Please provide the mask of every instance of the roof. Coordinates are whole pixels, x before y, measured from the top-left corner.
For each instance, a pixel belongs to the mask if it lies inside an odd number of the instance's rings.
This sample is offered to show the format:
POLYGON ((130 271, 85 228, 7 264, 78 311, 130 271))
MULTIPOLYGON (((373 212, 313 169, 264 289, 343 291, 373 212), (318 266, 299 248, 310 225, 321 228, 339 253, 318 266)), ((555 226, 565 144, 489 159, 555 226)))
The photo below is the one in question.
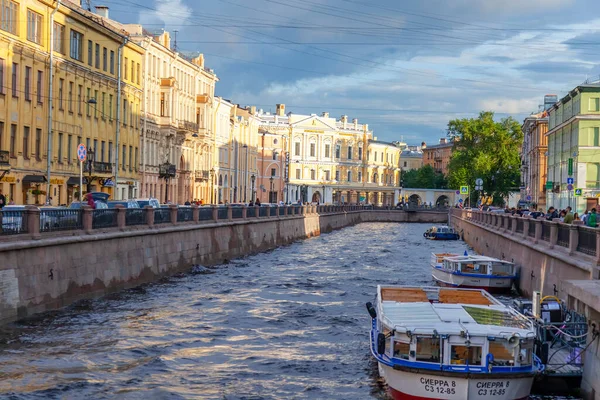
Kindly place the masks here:
POLYGON ((484 291, 459 289, 392 287, 378 288, 379 296, 378 310, 384 324, 400 332, 410 331, 414 333, 425 334, 431 334, 435 331, 439 334, 459 334, 465 331, 472 336, 489 336, 510 338, 514 333, 523 338, 534 336, 534 330, 533 325, 529 319, 499 302, 484 291), (440 301, 433 300, 437 296, 440 301))
POLYGON ((447 260, 455 262, 490 262, 508 264, 513 264, 511 262, 490 257, 477 255, 460 255, 458 256, 450 257, 446 257, 447 260))

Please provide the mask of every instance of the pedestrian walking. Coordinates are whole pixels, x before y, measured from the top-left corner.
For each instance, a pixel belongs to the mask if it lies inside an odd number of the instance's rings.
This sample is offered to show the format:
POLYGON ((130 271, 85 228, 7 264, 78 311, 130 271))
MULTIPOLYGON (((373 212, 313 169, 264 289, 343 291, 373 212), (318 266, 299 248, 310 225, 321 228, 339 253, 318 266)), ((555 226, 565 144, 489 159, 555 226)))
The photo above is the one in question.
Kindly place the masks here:
POLYGON ((592 208, 592 209, 587 219, 587 223, 585 224, 589 227, 591 227, 595 228, 598 226, 597 219, 596 208, 592 208))

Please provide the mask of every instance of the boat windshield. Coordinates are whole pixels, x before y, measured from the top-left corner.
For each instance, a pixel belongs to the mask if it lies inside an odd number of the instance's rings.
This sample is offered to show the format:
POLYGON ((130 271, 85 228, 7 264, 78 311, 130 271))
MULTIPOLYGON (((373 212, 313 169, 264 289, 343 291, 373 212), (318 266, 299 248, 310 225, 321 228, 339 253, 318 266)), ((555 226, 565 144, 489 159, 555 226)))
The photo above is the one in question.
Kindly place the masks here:
POLYGON ((492 263, 491 273, 495 275, 510 276, 514 275, 514 266, 513 264, 505 263, 492 263))
POLYGON ((482 359, 482 346, 456 346, 452 345, 451 348, 451 364, 460 365, 481 365, 482 359))
POLYGON ((474 263, 461 263, 461 271, 462 273, 471 274, 482 274, 487 275, 488 271, 488 266, 487 264, 472 262, 474 263))
POLYGON ((440 338, 417 337, 416 361, 436 363, 440 363, 440 338))
POLYGON ((409 358, 410 349, 410 345, 411 344, 402 342, 396 341, 394 343, 394 350, 393 357, 408 360, 409 358))
POLYGON ((514 366, 514 360, 513 351, 509 343, 505 340, 499 340, 495 341, 489 341, 489 352, 493 358, 492 365, 501 366, 514 366))

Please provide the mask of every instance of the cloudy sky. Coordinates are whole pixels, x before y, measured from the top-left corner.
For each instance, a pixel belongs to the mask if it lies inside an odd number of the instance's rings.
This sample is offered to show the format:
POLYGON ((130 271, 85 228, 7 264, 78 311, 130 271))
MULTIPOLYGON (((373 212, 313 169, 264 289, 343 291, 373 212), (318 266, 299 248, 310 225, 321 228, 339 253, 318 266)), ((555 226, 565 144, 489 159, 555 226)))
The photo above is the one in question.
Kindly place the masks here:
POLYGON ((600 74, 600 11, 595 0, 357 0, 106 0, 93 0, 92 5, 109 5, 112 18, 124 23, 141 23, 149 31, 177 30, 178 49, 190 53, 204 52, 207 67, 214 69, 220 79, 216 94, 242 105, 254 105, 272 113, 276 103, 285 103, 288 111, 304 114, 328 112, 333 116, 347 115, 368 123, 380 140, 403 140, 409 143, 436 142, 444 135, 449 119, 475 116, 480 110, 492 110, 500 117, 510 115, 520 120, 537 109, 545 94, 562 95, 575 86, 600 74))

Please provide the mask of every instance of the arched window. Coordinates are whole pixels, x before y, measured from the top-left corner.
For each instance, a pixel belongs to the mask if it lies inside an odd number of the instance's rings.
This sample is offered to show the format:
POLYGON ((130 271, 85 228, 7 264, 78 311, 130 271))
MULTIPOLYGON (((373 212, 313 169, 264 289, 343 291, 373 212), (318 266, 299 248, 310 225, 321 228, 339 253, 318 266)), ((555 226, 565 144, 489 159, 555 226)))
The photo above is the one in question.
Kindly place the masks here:
POLYGON ((223 185, 223 179, 222 175, 219 175, 218 185, 221 186, 223 185))
POLYGON ((378 174, 375 172, 373 175, 373 183, 378 183, 378 174))

